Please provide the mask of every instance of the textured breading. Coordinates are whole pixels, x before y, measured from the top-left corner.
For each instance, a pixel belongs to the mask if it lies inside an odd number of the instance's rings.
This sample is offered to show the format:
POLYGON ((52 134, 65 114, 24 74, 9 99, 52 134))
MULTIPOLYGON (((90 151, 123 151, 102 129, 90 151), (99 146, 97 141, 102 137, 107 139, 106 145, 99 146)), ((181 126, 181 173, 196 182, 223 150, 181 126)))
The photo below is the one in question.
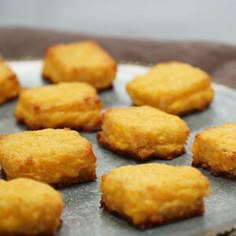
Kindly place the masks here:
POLYGON ((32 180, 24 178, 19 178, 14 180, 8 181, 0 180, 0 235, 54 235, 57 229, 60 225, 60 218, 63 208, 63 199, 61 194, 48 185, 32 180))
POLYGON ((56 83, 60 82, 77 81, 87 82, 99 90, 103 90, 112 86, 112 82, 115 78, 116 72, 116 63, 114 59, 103 49, 99 45, 92 41, 86 41, 84 42, 76 42, 68 44, 61 44, 52 46, 48 48, 46 52, 44 65, 42 74, 46 78, 56 83))
POLYGON ((15 113, 16 119, 20 122, 24 122, 30 129, 53 128, 62 128, 66 127, 88 131, 96 130, 99 126, 100 122, 100 114, 102 107, 102 105, 95 89, 86 83, 74 82, 72 83, 62 83, 55 85, 50 85, 34 88, 26 89, 21 91, 15 113))
POLYGON ((102 114, 102 130, 97 133, 98 141, 104 146, 112 150, 122 154, 125 154, 139 160, 143 161, 152 158, 171 159, 186 152, 184 146, 187 140, 188 135, 190 131, 186 123, 177 116, 171 115, 152 107, 146 106, 141 106, 139 107, 117 108, 108 109, 105 113, 102 114))
POLYGON ((2 59, 0 59, 0 105, 9 100, 15 97, 19 94, 20 88, 20 87, 16 74, 6 65, 2 59))
POLYGON ((116 169, 111 170, 108 174, 103 175, 100 188, 102 194, 101 199, 101 206, 110 212, 115 213, 129 220, 134 225, 139 228, 146 228, 151 226, 158 225, 190 217, 203 214, 204 210, 204 205, 203 198, 209 195, 210 191, 209 183, 206 177, 202 175, 200 171, 192 167, 184 166, 174 166, 163 164, 151 163, 153 164, 148 164, 124 166, 116 169))
POLYGON ((67 129, 43 129, 45 130, 33 131, 27 131, 9 134, 0 136, 0 162, 8 180, 20 177, 25 177, 48 183, 56 186, 60 186, 92 180, 96 178, 96 158, 93 152, 91 142, 80 136, 78 132, 67 129))
POLYGON ((214 92, 211 83, 211 77, 205 72, 197 68, 185 63, 173 62, 169 62, 167 63, 162 63, 158 64, 152 68, 150 70, 147 74, 137 77, 127 84, 127 90, 134 104, 139 105, 149 105, 160 109, 172 114, 180 115, 195 111, 200 111, 205 109, 211 102, 214 96, 214 92))
POLYGON ((193 160, 192 165, 201 167, 209 169, 213 175, 224 175, 228 177, 236 178, 236 122, 232 123, 227 123, 223 125, 216 127, 207 129, 197 134, 194 141, 192 148, 193 160))

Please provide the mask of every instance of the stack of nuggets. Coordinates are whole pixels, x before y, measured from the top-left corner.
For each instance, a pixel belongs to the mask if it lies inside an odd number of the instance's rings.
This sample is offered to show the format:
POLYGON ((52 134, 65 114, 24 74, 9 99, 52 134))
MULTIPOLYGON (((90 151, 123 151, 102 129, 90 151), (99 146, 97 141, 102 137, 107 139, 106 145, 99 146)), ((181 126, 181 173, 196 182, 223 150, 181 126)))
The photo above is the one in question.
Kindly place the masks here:
MULTIPOLYGON (((100 116, 102 105, 96 92, 111 87, 116 75, 116 61, 93 41, 55 45, 47 49, 42 74, 52 82, 59 84, 21 90, 15 114, 17 120, 24 123, 31 129, 44 129, 39 131, 28 131, 0 136, 0 163, 9 182, 0 181, 0 210, 6 217, 0 218, 0 234, 54 234, 59 225, 63 206, 63 200, 60 194, 48 186, 35 180, 55 186, 64 186, 96 179, 96 158, 93 152, 91 143, 74 131, 67 129, 54 129, 66 127, 88 131, 98 130, 102 120, 102 129, 96 134, 100 144, 111 150, 134 158, 141 161, 145 161, 151 158, 170 159, 185 153, 185 146, 190 131, 186 123, 177 116, 197 110, 203 110, 210 104, 214 96, 210 77, 206 72, 185 63, 172 62, 159 64, 152 68, 146 75, 137 77, 127 85, 127 90, 135 105, 141 107, 117 108, 109 109, 100 116), (16 214, 14 208, 20 208, 20 215, 16 214)), ((102 207, 110 212, 116 213, 129 220, 132 224, 141 229, 203 214, 204 206, 203 198, 209 195, 210 189, 208 180, 196 168, 183 166, 179 167, 156 163, 141 165, 120 167, 103 176, 100 188, 102 194, 101 203, 102 207)), ((215 174, 224 174, 236 177, 235 152, 235 135, 229 132, 235 130, 235 123, 227 125, 206 131, 196 136, 193 148, 193 165, 208 168, 215 174), (223 137, 223 145, 217 142, 219 136, 223 137), (209 153, 213 154, 210 159, 209 153)), ((16 96, 20 90, 15 74, 0 61, 0 103, 16 96)))

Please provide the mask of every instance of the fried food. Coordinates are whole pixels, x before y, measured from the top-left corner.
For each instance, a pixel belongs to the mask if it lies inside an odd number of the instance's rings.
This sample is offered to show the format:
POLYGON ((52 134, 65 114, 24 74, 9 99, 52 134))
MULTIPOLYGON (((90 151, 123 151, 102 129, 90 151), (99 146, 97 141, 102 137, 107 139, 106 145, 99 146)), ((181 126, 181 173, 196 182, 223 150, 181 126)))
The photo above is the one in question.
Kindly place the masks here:
POLYGON ((100 188, 102 194, 101 199, 101 206, 106 210, 112 213, 116 213, 129 221, 135 226, 142 229, 157 225, 163 224, 203 214, 204 212, 204 205, 203 198, 209 195, 210 191, 209 183, 206 177, 202 175, 200 171, 192 167, 184 166, 174 166, 163 164, 152 163, 152 164, 133 165, 125 166, 111 170, 109 173, 102 176, 102 180, 100 188))
POLYGON ((134 158, 138 160, 144 161, 152 158, 171 159, 181 154, 185 153, 185 144, 190 131, 186 123, 177 116, 171 115, 152 107, 146 106, 142 106, 138 107, 118 108, 109 109, 104 113, 102 115, 102 130, 97 133, 97 138, 100 144, 111 150, 134 158))
POLYGON ((103 49, 99 45, 92 41, 87 41, 85 42, 76 42, 68 44, 62 44, 54 45, 48 48, 46 52, 44 65, 42 73, 44 77, 55 83, 61 82, 78 81, 84 82, 88 83, 94 87, 99 90, 103 90, 112 86, 112 82, 115 78, 116 72, 116 63, 114 59, 103 49))
POLYGON ((219 175, 223 175, 229 177, 236 178, 236 122, 232 123, 227 123, 223 125, 212 128, 209 128, 197 134, 194 141, 192 148, 193 160, 192 164, 193 166, 205 168, 210 170, 211 174, 218 176, 219 175))
POLYGON ((34 88, 26 89, 21 91, 15 113, 16 119, 20 122, 24 122, 30 129, 53 128, 62 128, 66 127, 76 129, 87 131, 95 130, 99 127, 100 121, 100 112, 102 108, 101 102, 97 94, 95 89, 91 86, 85 83, 73 82, 75 83, 62 83, 55 85, 50 85, 34 88))
POLYGON ((8 181, 0 180, 0 235, 54 235, 57 229, 60 225, 60 218, 63 208, 63 200, 61 194, 48 185, 32 180, 24 178, 19 178, 14 180, 8 181))
POLYGON ((0 163, 6 175, 7 179, 12 179, 22 177, 30 178, 56 186, 63 186, 93 180, 96 178, 96 158, 93 152, 91 142, 80 136, 78 132, 67 129, 43 129, 45 130, 33 131, 27 131, 9 134, 0 136, 0 163))
POLYGON ((16 75, 0 58, 0 105, 9 100, 16 97, 18 95, 20 91, 20 86, 16 75))
POLYGON ((172 114, 181 115, 189 113, 193 111, 202 111, 210 104, 214 96, 214 92, 211 83, 211 77, 205 72, 200 69, 185 63, 171 62, 156 64, 147 74, 137 77, 127 84, 127 90, 132 100, 135 105, 149 105, 155 107, 172 114))

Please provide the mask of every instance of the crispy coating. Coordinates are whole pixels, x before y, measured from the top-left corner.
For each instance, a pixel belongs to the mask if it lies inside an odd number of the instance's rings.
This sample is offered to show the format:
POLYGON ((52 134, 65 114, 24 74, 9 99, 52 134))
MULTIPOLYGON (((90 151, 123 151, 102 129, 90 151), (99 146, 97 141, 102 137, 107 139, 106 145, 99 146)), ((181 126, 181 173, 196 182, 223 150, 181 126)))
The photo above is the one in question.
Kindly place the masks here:
POLYGON ((137 77, 127 84, 127 90, 132 100, 135 105, 149 105, 155 107, 172 114, 181 115, 189 113, 193 111, 202 111, 210 104, 214 96, 214 92, 211 83, 211 77, 205 72, 197 68, 185 63, 173 62, 169 62, 167 63, 160 63, 155 66, 145 75, 137 77))
POLYGON ((49 85, 35 88, 27 89, 21 91, 15 113, 16 119, 20 122, 24 122, 30 129, 53 128, 62 128, 66 127, 76 129, 88 131, 96 130, 99 126, 100 122, 100 114, 102 107, 101 102, 94 88, 86 83, 73 82, 71 83, 62 83, 55 85, 49 85))
POLYGON ((0 58, 0 105, 9 100, 15 97, 19 94, 20 88, 20 86, 16 75, 0 58))
POLYGON ((222 175, 233 178, 236 178, 236 122, 232 123, 227 123, 223 125, 213 128, 209 128, 204 131, 197 134, 194 141, 192 148, 193 160, 192 165, 195 166, 204 168, 209 169, 212 174, 217 176, 222 175))
POLYGON ((56 186, 63 186, 86 181, 94 180, 96 177, 96 158, 93 152, 91 143, 84 138, 80 136, 78 132, 67 129, 43 129, 45 130, 33 131, 27 131, 9 134, 0 136, 0 163, 6 175, 7 179, 12 179, 22 177, 30 178, 56 186))
POLYGON ((151 158, 171 159, 186 152, 184 146, 187 140, 188 135, 190 131, 186 123, 177 116, 171 115, 152 107, 146 106, 141 106, 139 107, 117 108, 108 109, 105 113, 102 114, 102 130, 97 133, 98 142, 104 146, 118 153, 127 155, 141 161, 145 161, 151 158))
POLYGON ((0 180, 0 235, 54 235, 57 229, 60 225, 60 218, 63 208, 63 199, 61 194, 48 185, 32 180, 25 178, 19 178, 14 180, 8 181, 0 180))
POLYGON ((87 41, 85 42, 78 42, 67 44, 61 44, 52 46, 47 49, 45 57, 45 61, 42 73, 44 77, 55 83, 62 82, 75 81, 79 81, 88 83, 94 87, 99 90, 103 90, 112 86, 112 82, 115 78, 116 72, 116 63, 112 57, 103 49, 99 45, 92 41, 87 41))
POLYGON ((104 209, 117 214, 130 221, 135 226, 142 229, 152 226, 162 224, 202 214, 204 213, 204 205, 203 198, 209 195, 210 191, 209 183, 206 177, 202 175, 200 171, 192 167, 184 166, 173 166, 164 164, 152 163, 151 164, 133 165, 125 166, 112 170, 107 174, 103 175, 100 188, 102 194, 101 199, 101 205, 104 209))

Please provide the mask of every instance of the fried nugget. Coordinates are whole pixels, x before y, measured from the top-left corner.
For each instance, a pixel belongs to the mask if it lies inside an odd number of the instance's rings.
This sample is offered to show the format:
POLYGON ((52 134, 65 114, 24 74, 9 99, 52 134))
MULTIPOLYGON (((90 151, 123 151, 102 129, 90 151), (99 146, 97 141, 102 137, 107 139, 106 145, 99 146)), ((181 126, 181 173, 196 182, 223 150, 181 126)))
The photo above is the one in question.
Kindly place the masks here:
POLYGON ((102 194, 101 199, 101 207, 112 213, 116 213, 129 221, 135 226, 142 229, 157 225, 163 224, 203 214, 204 212, 204 205, 203 198, 209 195, 210 191, 209 183, 206 177, 202 175, 200 171, 192 167, 184 166, 174 166, 163 164, 152 163, 152 164, 133 165, 125 166, 112 170, 107 174, 103 175, 100 188, 102 194))
POLYGON ((209 169, 212 174, 217 176, 222 175, 229 177, 236 178, 236 122, 232 123, 227 123, 223 125, 216 127, 207 129, 197 134, 194 141, 192 148, 193 160, 192 165, 198 167, 209 169))
POLYGON ((67 44, 61 44, 52 46, 47 49, 45 57, 45 61, 42 73, 44 77, 55 83, 62 82, 75 81, 79 81, 88 83, 94 87, 99 90, 103 90, 112 86, 112 82, 115 78, 116 72, 116 63, 112 57, 103 49, 93 41, 88 41, 84 42, 78 42, 67 44))
POLYGON ((136 78, 127 84, 127 90, 132 100, 135 105, 149 105, 155 107, 172 114, 181 115, 189 113, 193 111, 202 111, 210 104, 214 96, 214 92, 211 83, 211 77, 205 72, 200 69, 185 63, 173 62, 166 63, 160 63, 155 66, 145 75, 136 77, 136 78))
POLYGON ((171 159, 186 152, 184 146, 187 140, 188 135, 190 131, 186 123, 177 116, 171 115, 152 107, 146 106, 141 106, 139 107, 117 108, 108 109, 105 113, 102 114, 102 130, 97 133, 97 138, 100 144, 111 150, 134 158, 141 161, 145 161, 151 158, 171 159))
POLYGON ((95 89, 91 86, 85 83, 73 82, 75 83, 62 83, 55 85, 49 85, 35 88, 27 89, 21 91, 15 113, 16 119, 20 122, 24 122, 30 129, 53 128, 62 128, 66 127, 76 129, 87 131, 96 130, 100 123, 100 112, 102 108, 101 102, 97 94, 95 89))
POLYGON ((13 180, 7 182, 3 180, 0 180, 0 235, 54 235, 57 229, 60 225, 60 218, 63 208, 63 199, 61 194, 48 185, 32 180, 25 178, 21 178, 13 180))
POLYGON ((0 163, 8 180, 21 177, 26 177, 50 184, 54 186, 63 186, 93 180, 96 178, 96 158, 93 152, 91 142, 80 136, 78 132, 67 129, 43 129, 45 130, 33 131, 27 131, 9 134, 0 136, 0 163))
POLYGON ((9 100, 15 97, 19 94, 20 90, 20 86, 16 75, 0 58, 0 105, 9 100))

